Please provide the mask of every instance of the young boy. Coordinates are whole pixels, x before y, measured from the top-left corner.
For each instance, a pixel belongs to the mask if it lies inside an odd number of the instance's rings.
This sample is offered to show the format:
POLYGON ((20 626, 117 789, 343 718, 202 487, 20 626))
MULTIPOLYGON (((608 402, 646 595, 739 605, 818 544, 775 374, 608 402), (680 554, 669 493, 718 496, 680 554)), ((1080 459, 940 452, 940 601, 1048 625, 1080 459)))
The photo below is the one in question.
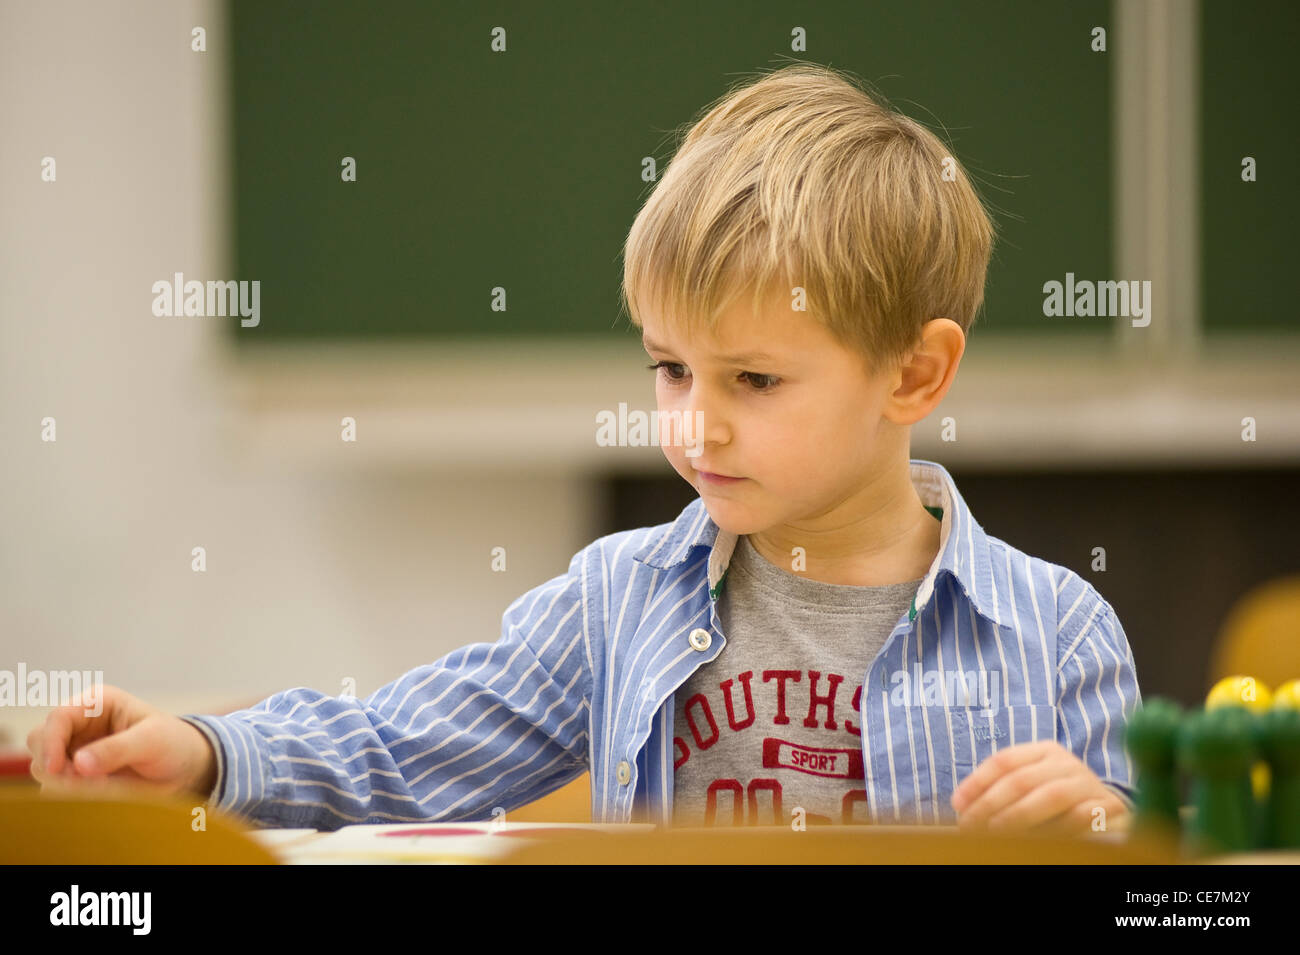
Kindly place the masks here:
POLYGON ((97 724, 64 707, 30 738, 37 778, 118 773, 204 794, 214 805, 264 824, 330 829, 356 822, 483 819, 537 799, 589 770, 594 821, 684 825, 896 822, 1054 828, 1077 833, 1125 827, 1131 807, 1132 769, 1122 744, 1123 726, 1140 701, 1132 653, 1111 605, 1073 571, 1027 555, 982 532, 944 467, 909 458, 910 427, 927 416, 950 389, 982 296, 994 229, 967 177, 935 136, 827 68, 800 63, 727 94, 695 125, 632 226, 625 249, 624 295, 656 371, 658 409, 701 424, 688 443, 664 447, 670 463, 700 494, 672 523, 602 537, 574 556, 567 571, 523 595, 505 611, 500 641, 470 645, 404 675, 362 701, 296 688, 228 716, 169 717, 113 690, 97 724))

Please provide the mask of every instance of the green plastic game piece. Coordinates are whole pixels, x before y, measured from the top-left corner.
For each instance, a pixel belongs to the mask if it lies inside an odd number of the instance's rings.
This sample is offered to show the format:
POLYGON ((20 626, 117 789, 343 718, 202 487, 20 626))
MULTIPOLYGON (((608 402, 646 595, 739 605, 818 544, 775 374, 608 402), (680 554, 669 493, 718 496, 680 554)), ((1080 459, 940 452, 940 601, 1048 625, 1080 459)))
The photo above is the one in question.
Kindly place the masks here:
POLYGON ((1285 708, 1274 708, 1256 717, 1256 737, 1260 751, 1270 767, 1270 787, 1263 814, 1262 845, 1268 848, 1283 849, 1300 848, 1300 710, 1285 708))
POLYGON ((1176 735, 1183 716, 1181 707, 1175 702, 1161 698, 1154 698, 1147 701, 1125 725, 1125 743, 1136 765, 1137 775, 1135 801, 1134 833, 1176 836, 1179 829, 1179 785, 1176 761, 1176 735))
POLYGON ((1256 809, 1250 779, 1251 766, 1258 759, 1253 716, 1245 707, 1227 705, 1197 712, 1184 719, 1177 733, 1178 764, 1191 778, 1191 795, 1196 812, 1186 833, 1186 848, 1195 854, 1247 851, 1256 846, 1256 809))

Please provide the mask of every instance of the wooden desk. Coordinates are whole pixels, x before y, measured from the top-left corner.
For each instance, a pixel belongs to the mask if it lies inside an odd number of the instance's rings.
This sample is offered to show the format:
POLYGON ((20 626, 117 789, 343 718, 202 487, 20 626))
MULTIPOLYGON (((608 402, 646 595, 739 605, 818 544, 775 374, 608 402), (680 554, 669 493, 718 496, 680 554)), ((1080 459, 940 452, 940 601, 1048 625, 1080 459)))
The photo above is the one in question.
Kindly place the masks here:
POLYGON ((1297 864, 1300 852, 1256 852, 1196 859, 1182 858, 1172 844, 1115 833, 1069 838, 1023 833, 970 832, 949 826, 836 826, 797 831, 784 827, 657 830, 653 827, 523 822, 430 824, 422 823, 348 827, 332 832, 275 829, 254 830, 211 809, 204 810, 204 829, 195 829, 196 810, 204 808, 187 799, 114 798, 111 792, 100 798, 43 797, 25 787, 0 787, 0 864, 336 864, 341 863, 608 864, 996 864, 1134 865, 1194 863, 1215 864, 1297 864))

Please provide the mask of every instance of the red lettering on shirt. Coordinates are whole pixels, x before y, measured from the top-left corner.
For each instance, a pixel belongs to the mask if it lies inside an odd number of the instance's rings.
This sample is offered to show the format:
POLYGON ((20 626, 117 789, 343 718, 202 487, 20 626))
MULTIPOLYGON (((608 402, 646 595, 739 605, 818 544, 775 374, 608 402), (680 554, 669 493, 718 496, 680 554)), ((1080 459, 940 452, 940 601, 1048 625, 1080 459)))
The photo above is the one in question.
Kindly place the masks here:
POLYGON ((744 825, 744 791, 740 782, 735 779, 717 779, 710 784, 706 792, 705 825, 714 825, 717 813, 718 793, 723 792, 728 792, 732 794, 732 825, 744 825))
POLYGON ((854 819, 854 807, 860 803, 869 806, 866 789, 854 789, 845 794, 842 801, 842 823, 846 825, 867 824, 871 822, 868 811, 861 819, 854 819))
POLYGON ((768 682, 773 679, 777 679, 777 714, 774 719, 774 724, 783 725, 790 723, 785 711, 785 681, 789 679, 799 683, 803 671, 795 670, 764 670, 762 676, 763 681, 768 682))
POLYGON ((702 694, 696 694, 688 699, 684 708, 686 719, 697 746, 701 750, 705 750, 712 746, 719 739, 719 728, 712 714, 707 698, 702 694), (711 734, 706 741, 701 735, 691 708, 693 704, 698 704, 709 726, 711 734))
POLYGON ((749 726, 754 722, 756 715, 753 703, 750 682, 753 675, 752 671, 746 671, 737 677, 741 683, 743 688, 747 717, 743 722, 737 722, 734 713, 731 689, 734 681, 729 679, 718 685, 724 695, 724 701, 730 728, 734 731, 739 731, 749 726))
POLYGON ((747 788, 748 811, 747 824, 752 825, 783 825, 785 822, 782 805, 782 787, 778 780, 771 778, 752 779, 747 788), (766 814, 760 812, 758 804, 758 793, 764 791, 772 792, 771 815, 770 823, 762 817, 766 814))
POLYGON ((831 730, 837 730, 837 724, 834 717, 834 705, 838 686, 845 678, 836 674, 828 674, 829 690, 828 694, 820 697, 817 692, 817 686, 821 673, 817 671, 808 671, 810 687, 810 701, 808 715, 803 724, 807 728, 817 728, 819 724, 816 718, 816 711, 818 707, 824 705, 827 709, 827 719, 825 723, 825 728, 831 730))
POLYGON ((679 737, 674 737, 675 758, 674 761, 674 772, 688 761, 690 755, 689 750, 684 741, 679 737))
MULTIPOLYGON (((851 704, 855 713, 860 712, 861 697, 863 688, 860 684, 856 689, 852 698, 851 704)), ((861 736, 860 730, 856 729, 851 721, 846 719, 844 723, 845 730, 856 736, 861 736)))
POLYGON ((864 766, 861 751, 856 749, 825 749, 802 746, 768 736, 763 743, 763 768, 787 768, 813 775, 831 778, 864 779, 864 766))

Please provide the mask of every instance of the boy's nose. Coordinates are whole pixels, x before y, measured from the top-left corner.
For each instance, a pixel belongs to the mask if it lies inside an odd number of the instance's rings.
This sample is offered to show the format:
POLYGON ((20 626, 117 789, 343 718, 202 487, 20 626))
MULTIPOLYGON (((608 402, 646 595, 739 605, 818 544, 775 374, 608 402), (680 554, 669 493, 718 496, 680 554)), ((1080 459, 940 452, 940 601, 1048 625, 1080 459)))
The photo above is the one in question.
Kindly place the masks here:
POLYGON ((696 452, 695 457, 710 445, 726 444, 729 440, 729 426, 725 420, 702 401, 697 401, 694 396, 683 411, 683 432, 687 439, 685 443, 688 449, 693 448, 696 452))

